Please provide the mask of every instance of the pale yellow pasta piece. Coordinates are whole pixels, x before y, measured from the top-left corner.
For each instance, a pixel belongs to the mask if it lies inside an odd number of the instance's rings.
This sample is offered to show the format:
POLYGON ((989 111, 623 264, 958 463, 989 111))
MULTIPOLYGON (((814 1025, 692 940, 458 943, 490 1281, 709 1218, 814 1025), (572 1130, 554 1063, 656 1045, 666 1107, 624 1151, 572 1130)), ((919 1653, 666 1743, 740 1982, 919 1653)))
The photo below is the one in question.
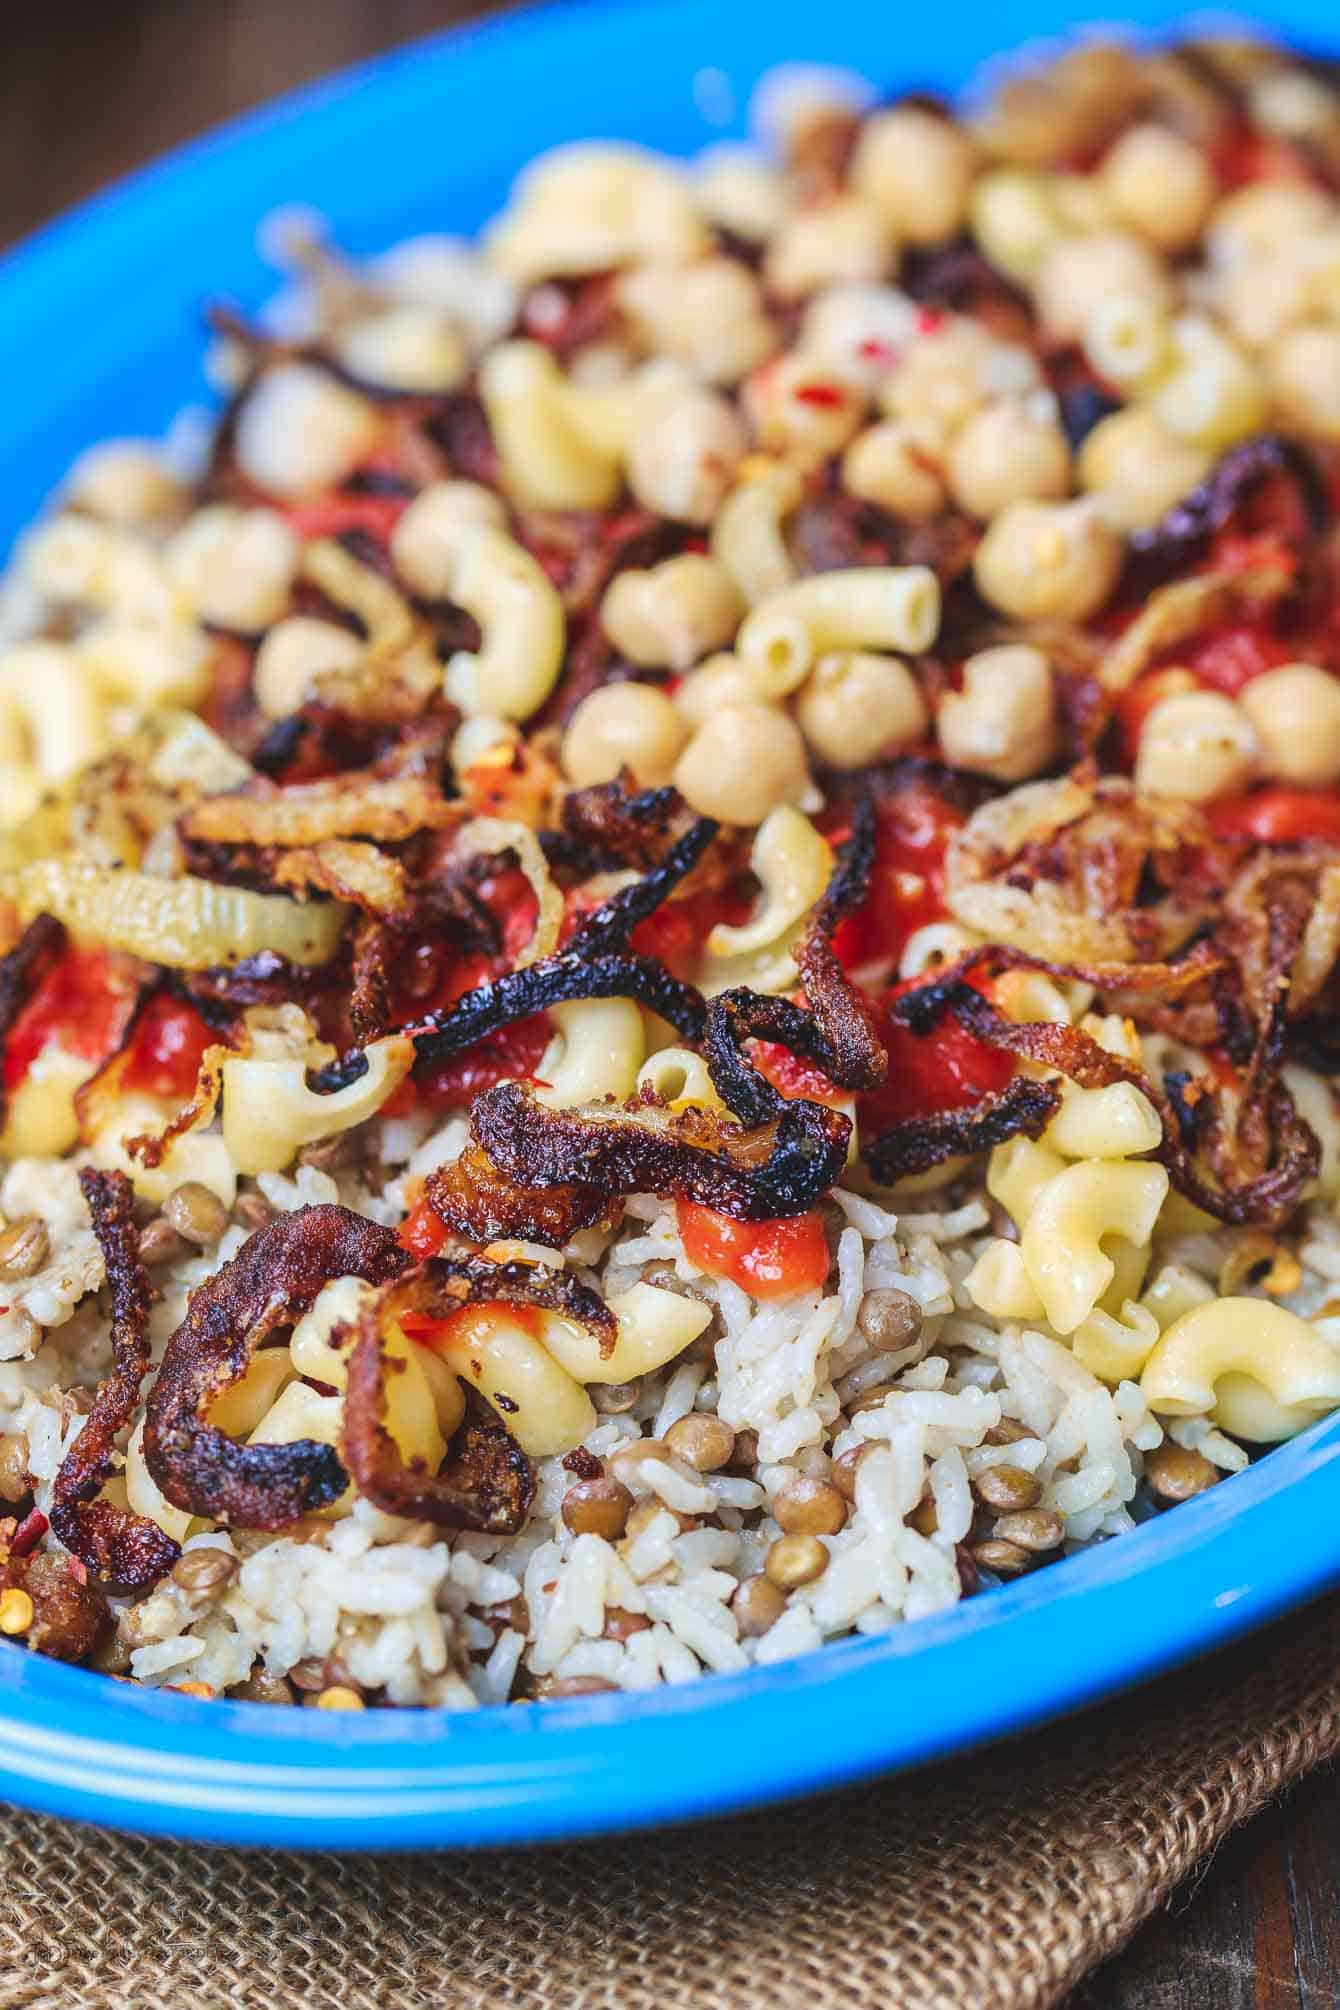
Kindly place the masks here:
POLYGON ((552 355, 539 344, 518 340, 501 344, 484 357, 479 368, 479 388, 502 465, 503 485, 513 500, 525 507, 557 509, 597 509, 609 507, 619 493, 622 443, 598 445, 589 429, 578 427, 575 402, 552 355))
POLYGON ((307 1086, 305 1060, 263 1059, 246 1055, 223 1063, 223 1133, 230 1157, 239 1172, 279 1171, 289 1164, 301 1146, 336 1134, 373 1116, 408 1073, 414 1058, 413 1042, 401 1035, 373 1042, 366 1050, 367 1068, 361 1076, 336 1092, 320 1095, 307 1086))
POLYGON ((738 632, 736 654, 760 674, 771 697, 784 698, 804 681, 818 657, 833 651, 868 648, 918 655, 930 647, 939 629, 940 591, 936 574, 925 566, 844 568, 794 582, 755 607, 738 632))
POLYGON ((129 1154, 127 1140, 140 1135, 157 1135, 176 1113, 176 1105, 145 1093, 121 1095, 94 1137, 90 1147, 90 1161, 102 1168, 120 1170, 130 1178, 138 1198, 160 1205, 176 1186, 190 1181, 206 1186, 230 1209, 236 1196, 236 1171, 224 1136, 196 1128, 174 1139, 158 1165, 147 1167, 129 1154))
POLYGON ((721 1111, 726 1108, 716 1090, 703 1057, 692 1049, 669 1045, 649 1056, 638 1072, 637 1089, 649 1088, 671 1111, 677 1113, 685 1108, 698 1107, 721 1111))
POLYGON ((1084 1089, 1068 1083, 1062 1091, 1062 1105, 1042 1136, 1045 1144, 1069 1158, 1108 1160, 1123 1159, 1154 1150, 1162 1140, 1163 1124, 1150 1099, 1134 1084, 1119 1081, 1102 1088, 1084 1089))
POLYGON ((975 1305, 990 1316, 1010 1321, 1037 1321, 1044 1317, 1043 1304, 1028 1275, 1019 1245, 1004 1238, 995 1238, 988 1244, 964 1280, 964 1287, 975 1305))
POLYGON ((135 1426, 127 1445, 123 1480, 126 1506, 133 1512, 150 1520, 175 1542, 182 1543, 190 1531, 194 1518, 190 1512, 176 1508, 165 1499, 149 1472, 143 1450, 144 1424, 142 1418, 135 1426))
POLYGON ((1075 1329, 1071 1342, 1076 1359, 1102 1380, 1114 1386, 1123 1380, 1136 1380, 1159 1337, 1159 1321, 1149 1308, 1127 1299, 1116 1316, 1097 1306, 1075 1329))
POLYGON ((675 164, 627 145, 581 143, 553 150, 532 162, 517 182, 509 208, 486 235, 484 249, 489 262, 520 286, 548 276, 599 272, 630 264, 686 264, 710 249, 711 238, 690 186, 675 164))
POLYGON ((1233 1296, 1187 1311, 1165 1331, 1145 1365, 1140 1385, 1152 1409, 1170 1416, 1210 1413, 1220 1427, 1263 1443, 1294 1435, 1318 1416, 1340 1405, 1340 1349, 1299 1316, 1267 1301, 1233 1296))
POLYGON ((552 1108, 567 1108, 608 1097, 623 1100, 632 1094, 646 1049, 643 1022, 638 1006, 625 999, 593 999, 549 1007, 549 1015, 557 1029, 535 1068, 542 1086, 535 1091, 538 1099, 552 1108))
POLYGON ((132 621, 168 625, 190 621, 193 611, 190 597, 175 583, 155 546, 128 531, 83 516, 59 515, 27 534, 15 558, 20 571, 44 598, 59 603, 72 603, 132 621))
POLYGON ((498 1413, 521 1449, 534 1458, 556 1455, 572 1450, 596 1427, 597 1415, 587 1394, 534 1334, 511 1318, 505 1306, 470 1307, 453 1321, 451 1330, 438 1346, 442 1358, 463 1383, 475 1388, 498 1413))
POLYGON ((1104 1246, 1105 1238, 1120 1237, 1138 1250, 1148 1244, 1169 1185, 1168 1173, 1160 1166, 1144 1163, 1086 1160, 1067 1167, 1037 1193, 1022 1229, 1020 1245, 1027 1274, 1044 1306, 1050 1325, 1060 1334, 1070 1334, 1104 1297, 1116 1278, 1116 1264, 1104 1246))
POLYGON ((50 1045, 33 1062, 22 1079, 6 1099, 4 1128, 0 1136, 0 1151, 8 1158, 61 1158, 78 1141, 79 1127, 74 1095, 96 1070, 94 1064, 50 1045))
MULTIPOLYGON (((248 1442, 252 1444, 286 1444, 309 1440, 338 1449, 342 1429, 343 1395, 323 1396, 299 1379, 287 1383, 271 1408, 251 1433, 248 1442)), ((357 1490, 350 1484, 337 1499, 316 1511, 323 1520, 343 1519, 352 1512, 357 1490)))
POLYGON ((613 1384, 628 1381, 657 1369, 678 1356, 704 1332, 714 1316, 711 1307, 692 1297, 640 1282, 606 1300, 619 1325, 614 1350, 602 1358, 597 1338, 590 1330, 555 1315, 545 1315, 544 1346, 576 1382, 613 1384))
POLYGON ((769 461, 755 470, 747 462, 745 476, 726 496, 710 525, 710 552, 734 579, 745 600, 753 606, 790 584, 797 577, 797 568, 785 543, 784 523, 804 495, 804 480, 797 469, 784 461, 769 461))
POLYGON ((832 848, 803 813, 787 804, 772 811, 759 828, 751 848, 750 866, 763 891, 750 919, 738 925, 717 924, 707 937, 708 964, 704 974, 704 989, 710 994, 745 981, 757 989, 774 991, 790 987, 796 981, 796 967, 791 951, 806 916, 825 890, 835 865, 832 848))
POLYGON ((1021 1136, 1007 1141, 993 1150, 988 1161, 986 1183, 989 1194, 1005 1208, 1020 1228, 1025 1223, 1038 1195, 1049 1182, 1065 1170, 1065 1161, 1060 1154, 1039 1143, 1021 1136))
POLYGON ((287 1348, 270 1346, 255 1353, 242 1377, 209 1405, 206 1413, 208 1423, 233 1438, 246 1438, 260 1425, 284 1387, 297 1371, 287 1348))

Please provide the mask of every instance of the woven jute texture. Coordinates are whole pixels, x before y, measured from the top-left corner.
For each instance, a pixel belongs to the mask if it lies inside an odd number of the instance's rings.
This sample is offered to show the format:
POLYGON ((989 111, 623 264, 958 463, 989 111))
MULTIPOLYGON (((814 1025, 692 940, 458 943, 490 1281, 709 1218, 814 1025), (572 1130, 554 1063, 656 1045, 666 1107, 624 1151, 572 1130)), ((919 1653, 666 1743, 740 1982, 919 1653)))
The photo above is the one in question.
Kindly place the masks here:
POLYGON ((0 1814, 0 2010, 487 2010, 729 2010, 755 2004, 806 2010, 1033 2010, 1061 2002, 1083 1973, 1116 1949, 1222 1836, 1308 1768, 1340 1751, 1340 1599, 1335 1599, 1209 1662, 1013 1745, 932 1772, 764 1814, 634 1840, 470 1857, 329 1858, 195 1849, 102 1835, 22 1813, 0 1814))

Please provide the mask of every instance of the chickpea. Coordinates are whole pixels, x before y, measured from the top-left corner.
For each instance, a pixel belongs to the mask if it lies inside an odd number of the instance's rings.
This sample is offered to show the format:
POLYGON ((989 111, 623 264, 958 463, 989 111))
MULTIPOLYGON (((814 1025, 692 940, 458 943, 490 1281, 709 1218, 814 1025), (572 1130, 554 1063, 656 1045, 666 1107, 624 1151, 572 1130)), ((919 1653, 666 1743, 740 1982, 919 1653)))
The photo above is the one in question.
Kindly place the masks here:
POLYGON ((650 400, 633 428, 628 450, 627 473, 629 486, 636 500, 648 509, 678 522, 709 524, 731 484, 747 446, 744 430, 734 409, 721 397, 703 389, 663 393, 650 400))
POLYGON ((238 467, 256 486, 283 497, 334 485, 345 478, 372 447, 384 421, 374 405, 337 382, 328 372, 306 363, 293 362, 271 368, 245 398, 236 424, 235 451, 238 467))
POLYGON ((1025 502, 1009 505, 991 524, 977 552, 974 564, 976 583, 985 598, 1001 611, 1023 620, 1054 618, 1084 621, 1107 601, 1121 572, 1124 550, 1120 537, 1089 500, 1062 504, 1025 502))
POLYGON ((946 500, 942 438, 936 429, 911 419, 894 419, 881 422, 861 432, 848 446, 842 460, 842 484, 852 494, 870 502, 896 516, 912 522, 925 522, 940 514, 946 500))
POLYGON ((1088 434, 1079 452, 1078 469, 1081 487, 1096 496, 1107 519, 1122 532, 1150 526, 1207 474, 1214 458, 1211 450, 1175 437, 1145 405, 1133 404, 1107 416, 1088 434))
POLYGON ((1149 240, 1157 249, 1170 254, 1189 249, 1200 233, 1216 196, 1216 182, 1202 149, 1165 126, 1149 123, 1130 127, 1106 156, 1098 179, 1119 221, 1149 240))
POLYGON ((1313 664, 1295 663, 1264 672, 1245 685, 1238 701, 1258 739, 1264 772, 1281 780, 1302 785, 1326 785, 1340 780, 1340 679, 1313 664))
POLYGON ((685 267, 641 267, 623 275, 618 282, 617 299, 644 349, 676 359, 706 381, 730 385, 754 368, 777 346, 778 333, 766 315, 760 285, 749 268, 734 258, 716 257, 685 267))
POLYGON ((660 787, 668 781, 685 739, 685 728, 671 701, 662 691, 647 685, 625 682, 599 687, 577 707, 562 738, 561 759, 564 773, 578 788, 615 779, 626 766, 641 787, 660 787))
POLYGON ((783 1485, 772 1501, 772 1515, 786 1534, 831 1535, 841 1530, 847 1520, 847 1505, 840 1489, 830 1481, 798 1474, 783 1485))
POLYGON ((1161 309, 1169 306, 1171 293, 1168 275, 1158 257, 1141 239, 1121 230, 1106 229, 1060 239, 1044 253, 1038 271, 1035 289, 1036 305, 1047 334, 1057 341, 1081 341, 1091 311, 1104 299, 1114 295, 1131 295, 1161 309))
POLYGON ((743 390, 744 408, 759 448, 784 456, 787 464, 800 469, 817 467, 849 442, 865 415, 866 399, 863 390, 840 373, 831 360, 799 349, 766 364, 749 379, 743 390))
POLYGON ((945 694, 936 723, 944 759, 952 766, 1010 783, 1039 774, 1055 760, 1058 750, 1057 716, 1050 663, 1042 651, 1027 645, 1006 645, 979 652, 964 663, 964 690, 945 694))
POLYGON ((267 508, 244 509, 223 503, 201 508, 164 546, 164 558, 174 581, 190 599, 201 620, 247 633, 266 629, 286 612, 299 557, 299 540, 282 516, 267 508))
POLYGON ((722 709, 696 733, 675 764, 673 782, 696 813, 746 827, 758 826, 774 807, 798 802, 806 796, 810 787, 803 737, 794 723, 783 712, 764 705, 732 705, 722 709))
POLYGON ((356 320, 341 332, 337 344, 338 357, 350 374, 365 383, 405 393, 439 395, 452 390, 468 374, 469 360, 461 340, 448 319, 424 306, 405 304, 356 320))
POLYGON ((881 399, 888 413, 933 430, 942 440, 970 417, 989 395, 1028 391, 1040 382, 1036 361, 1024 348, 999 341, 977 320, 962 315, 947 318, 909 344, 881 399))
POLYGON ((782 300, 793 300, 835 284, 868 282, 882 279, 894 261, 895 243, 882 209, 864 195, 851 193, 800 209, 786 216, 768 243, 763 269, 766 286, 782 300))
POLYGON ((983 175, 973 188, 971 209, 972 233, 985 256, 995 267, 1020 284, 1031 284, 1048 249, 1065 233, 1045 177, 1022 169, 1002 168, 983 175))
POLYGON ((1201 803, 1238 789, 1250 779, 1257 752, 1256 738, 1246 711, 1232 699, 1211 691, 1197 691, 1164 697, 1148 713, 1140 740, 1134 775, 1136 787, 1141 793, 1201 803))
POLYGON ((357 636, 334 623, 311 616, 294 615, 276 623, 264 637, 256 656, 253 674, 253 693, 260 709, 269 719, 283 719, 298 711, 311 693, 314 682, 325 673, 354 665, 363 651, 357 636))
POLYGON ((969 137, 951 121, 915 106, 905 104, 866 120, 850 166, 851 186, 874 203, 898 239, 915 244, 935 244, 953 237, 965 224, 976 155, 969 137))
POLYGON ((956 502, 969 514, 988 521, 1011 503, 1027 500, 1057 500, 1069 493, 1071 456, 1068 442, 1054 415, 1035 409, 1031 399, 999 399, 984 406, 968 419, 951 444, 948 460, 949 486, 956 502))
POLYGON ((105 522, 130 527, 146 525, 172 514, 183 501, 184 491, 151 446, 130 440, 106 442, 83 453, 74 465, 66 484, 67 501, 105 522))
POLYGON ((1269 179, 1249 184, 1226 197, 1215 208, 1206 233, 1206 247, 1211 264, 1227 270, 1257 256, 1269 254, 1301 244, 1326 228, 1333 216, 1331 199, 1320 189, 1300 183, 1269 179))
POLYGON ((842 771, 864 767, 884 754, 917 741, 926 731, 930 716, 918 682, 909 667, 896 658, 860 651, 847 651, 821 657, 800 691, 795 716, 810 746, 820 760, 842 771))
POLYGON ((1308 326, 1288 330, 1269 350, 1266 360, 1267 381, 1272 396, 1286 422, 1319 439, 1340 442, 1340 326, 1308 326))
POLYGON ((694 731, 706 724, 725 707, 756 706, 767 701, 757 673, 731 653, 710 657, 675 688, 673 703, 688 727, 694 731))
POLYGON ((715 558, 688 552, 646 571, 631 568, 615 575, 599 607, 602 626, 617 650, 632 663, 645 666, 667 666, 681 673, 732 638, 746 607, 742 595, 727 569, 715 558))

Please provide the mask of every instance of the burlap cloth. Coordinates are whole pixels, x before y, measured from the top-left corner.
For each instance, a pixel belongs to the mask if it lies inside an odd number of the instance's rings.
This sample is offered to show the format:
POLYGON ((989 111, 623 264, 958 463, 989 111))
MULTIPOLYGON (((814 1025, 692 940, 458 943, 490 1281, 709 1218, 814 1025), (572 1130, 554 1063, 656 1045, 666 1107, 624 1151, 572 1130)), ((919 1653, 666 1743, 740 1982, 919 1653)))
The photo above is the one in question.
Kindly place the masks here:
POLYGON ((0 2010, 491 2010, 534 2004, 546 2010, 718 2010, 761 2003, 796 2010, 1025 2010, 1059 2003, 1087 1969, 1115 1951, 1219 1839, 1305 1770, 1340 1750, 1340 1597, 1211 1660, 1030 1738, 934 1771, 763 1814, 637 1839, 469 1857, 333 1858, 194 1849, 95 1833, 24 1813, 0 1814, 0 2010))

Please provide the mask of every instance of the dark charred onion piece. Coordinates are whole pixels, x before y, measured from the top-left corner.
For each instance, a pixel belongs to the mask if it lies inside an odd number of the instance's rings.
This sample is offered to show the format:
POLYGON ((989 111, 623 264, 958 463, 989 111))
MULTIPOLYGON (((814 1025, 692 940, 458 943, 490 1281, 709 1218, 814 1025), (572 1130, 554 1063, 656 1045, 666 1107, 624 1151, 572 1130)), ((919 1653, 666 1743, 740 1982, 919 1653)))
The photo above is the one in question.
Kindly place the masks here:
POLYGON ((384 921, 368 915, 360 917, 353 928, 352 985, 349 1003, 350 1028, 359 1045, 368 1045, 389 1031, 391 1021, 389 968, 397 939, 395 933, 384 921))
POLYGON ((15 1526, 9 1521, 0 1525, 0 1593, 10 1589, 26 1590, 33 1603, 34 1615, 26 1637, 29 1648, 47 1657, 71 1663, 87 1662, 111 1626, 111 1614, 103 1591, 89 1576, 81 1561, 46 1550, 18 1555, 9 1550, 5 1530, 15 1526))
POLYGON ((673 889, 698 863, 718 833, 719 826, 710 818, 697 819, 669 849, 664 859, 647 871, 641 879, 620 890, 586 917, 567 945, 566 954, 595 956, 626 945, 633 929, 662 906, 673 889))
POLYGON ((1166 512, 1156 524, 1131 534, 1128 541, 1129 556, 1123 583, 1125 592, 1145 593, 1192 562, 1208 538, 1229 523, 1258 487, 1273 475, 1285 475, 1295 484, 1313 533, 1323 534, 1330 515, 1322 478, 1312 458, 1298 443, 1279 435, 1263 434, 1228 451, 1205 479, 1166 512))
POLYGON ((315 1442, 243 1445, 207 1422, 208 1405, 243 1376, 258 1345, 267 1335, 304 1315, 328 1280, 351 1275, 380 1286, 410 1266, 392 1231, 336 1205, 317 1205, 286 1214, 253 1236, 233 1259, 194 1293, 185 1319, 170 1340, 147 1406, 144 1449, 149 1471, 167 1499, 177 1507, 243 1527, 275 1530, 340 1497, 347 1478, 334 1449, 315 1442))
POLYGON ((112 1303, 111 1340, 114 1366, 100 1385, 92 1408, 62 1462, 54 1483, 50 1525, 64 1546, 108 1582, 126 1591, 145 1589, 157 1582, 180 1556, 180 1546, 150 1519, 96 1497, 112 1474, 116 1438, 131 1423, 150 1358, 148 1339, 150 1286, 139 1256, 132 1184, 121 1171, 101 1172, 85 1167, 79 1180, 104 1259, 112 1303))
POLYGON ((617 780, 574 791, 565 797, 561 812, 564 835, 599 858, 647 870, 664 855, 666 842, 685 810, 682 798, 670 787, 630 794, 617 780))
POLYGON ((1108 1052, 1078 1027, 1050 1022, 1016 1024, 1003 1020, 986 998, 966 984, 942 982, 904 995, 894 1006, 895 1015, 915 1032, 928 1032, 949 1011, 983 1043, 1062 1072, 1082 1087, 1095 1088, 1126 1080, 1144 1092, 1161 1117, 1164 1136, 1152 1156, 1164 1165, 1177 1192, 1224 1222, 1280 1226, 1288 1217, 1320 1164, 1320 1143, 1295 1108, 1287 1087, 1275 1078, 1261 1081, 1258 1088, 1262 1124, 1276 1163, 1245 1178, 1240 1174, 1217 1112, 1217 1100, 1207 1093, 1200 1102, 1209 1107, 1197 1125, 1218 1160, 1212 1167, 1197 1163, 1182 1138, 1177 1116, 1166 1095, 1141 1071, 1108 1052))
POLYGON ((504 1177, 477 1143, 470 1141, 458 1157, 429 1175, 425 1183, 425 1197, 436 1214, 457 1236, 480 1245, 510 1238, 562 1248, 578 1231, 604 1221, 615 1222, 622 1210, 619 1199, 610 1199, 596 1188, 572 1183, 531 1191, 504 1177))
POLYGON ((953 1157, 984 1152, 1018 1134, 1037 1139, 1060 1106, 1060 1090, 1057 1084, 1018 1077, 998 1093, 986 1095, 973 1106, 909 1118, 890 1127, 863 1145, 863 1157, 876 1180, 885 1185, 927 1171, 953 1157))
POLYGON ((594 1187, 605 1197, 648 1192, 692 1199, 740 1220, 761 1220, 804 1213, 812 1207, 841 1175, 852 1128, 846 1115, 815 1102, 778 1100, 779 1112, 759 1128, 742 1129, 698 1108, 671 1116, 656 1105, 591 1105, 575 1110, 548 1110, 517 1082, 501 1082, 476 1099, 471 1121, 475 1138, 502 1173, 520 1185, 536 1188, 577 1184, 594 1187))
MULTIPOLYGON (((445 1011, 433 1014, 409 1029, 420 1061, 436 1062, 447 1059, 510 1024, 560 1003, 600 998, 625 998, 639 1002, 669 1021, 686 1039, 695 1040, 701 1036, 705 1009, 697 991, 675 978, 656 960, 626 952, 607 952, 589 958, 566 950, 468 991, 445 1011)), ((327 1070, 312 1078, 317 1090, 327 1086, 327 1070)))
POLYGON ((388 1512, 483 1533, 512 1534, 521 1526, 535 1492, 532 1466, 500 1424, 473 1422, 442 1473, 432 1474, 420 1460, 407 1465, 386 1426, 386 1363, 381 1337, 390 1321, 410 1312, 446 1320, 469 1304, 507 1303, 555 1310, 594 1328, 604 1354, 612 1351, 616 1337, 615 1319, 599 1296, 565 1273, 520 1263, 494 1264, 479 1256, 432 1260, 386 1288, 364 1309, 349 1360, 342 1441, 343 1458, 361 1494, 388 1512))
POLYGON ((328 966, 296 966, 271 950, 264 950, 231 966, 179 973, 179 982, 173 987, 204 1008, 219 1005, 238 1008, 296 1002, 303 1003, 348 980, 347 966, 338 955, 328 966))
MULTIPOLYGON (((14 947, 0 959, 0 1058, 3 1053, 16 1020, 49 966, 64 947, 67 931, 51 914, 38 914, 26 927, 14 947)), ((3 1079, 0 1074, 0 1122, 3 1122, 5 1097, 3 1079)))

